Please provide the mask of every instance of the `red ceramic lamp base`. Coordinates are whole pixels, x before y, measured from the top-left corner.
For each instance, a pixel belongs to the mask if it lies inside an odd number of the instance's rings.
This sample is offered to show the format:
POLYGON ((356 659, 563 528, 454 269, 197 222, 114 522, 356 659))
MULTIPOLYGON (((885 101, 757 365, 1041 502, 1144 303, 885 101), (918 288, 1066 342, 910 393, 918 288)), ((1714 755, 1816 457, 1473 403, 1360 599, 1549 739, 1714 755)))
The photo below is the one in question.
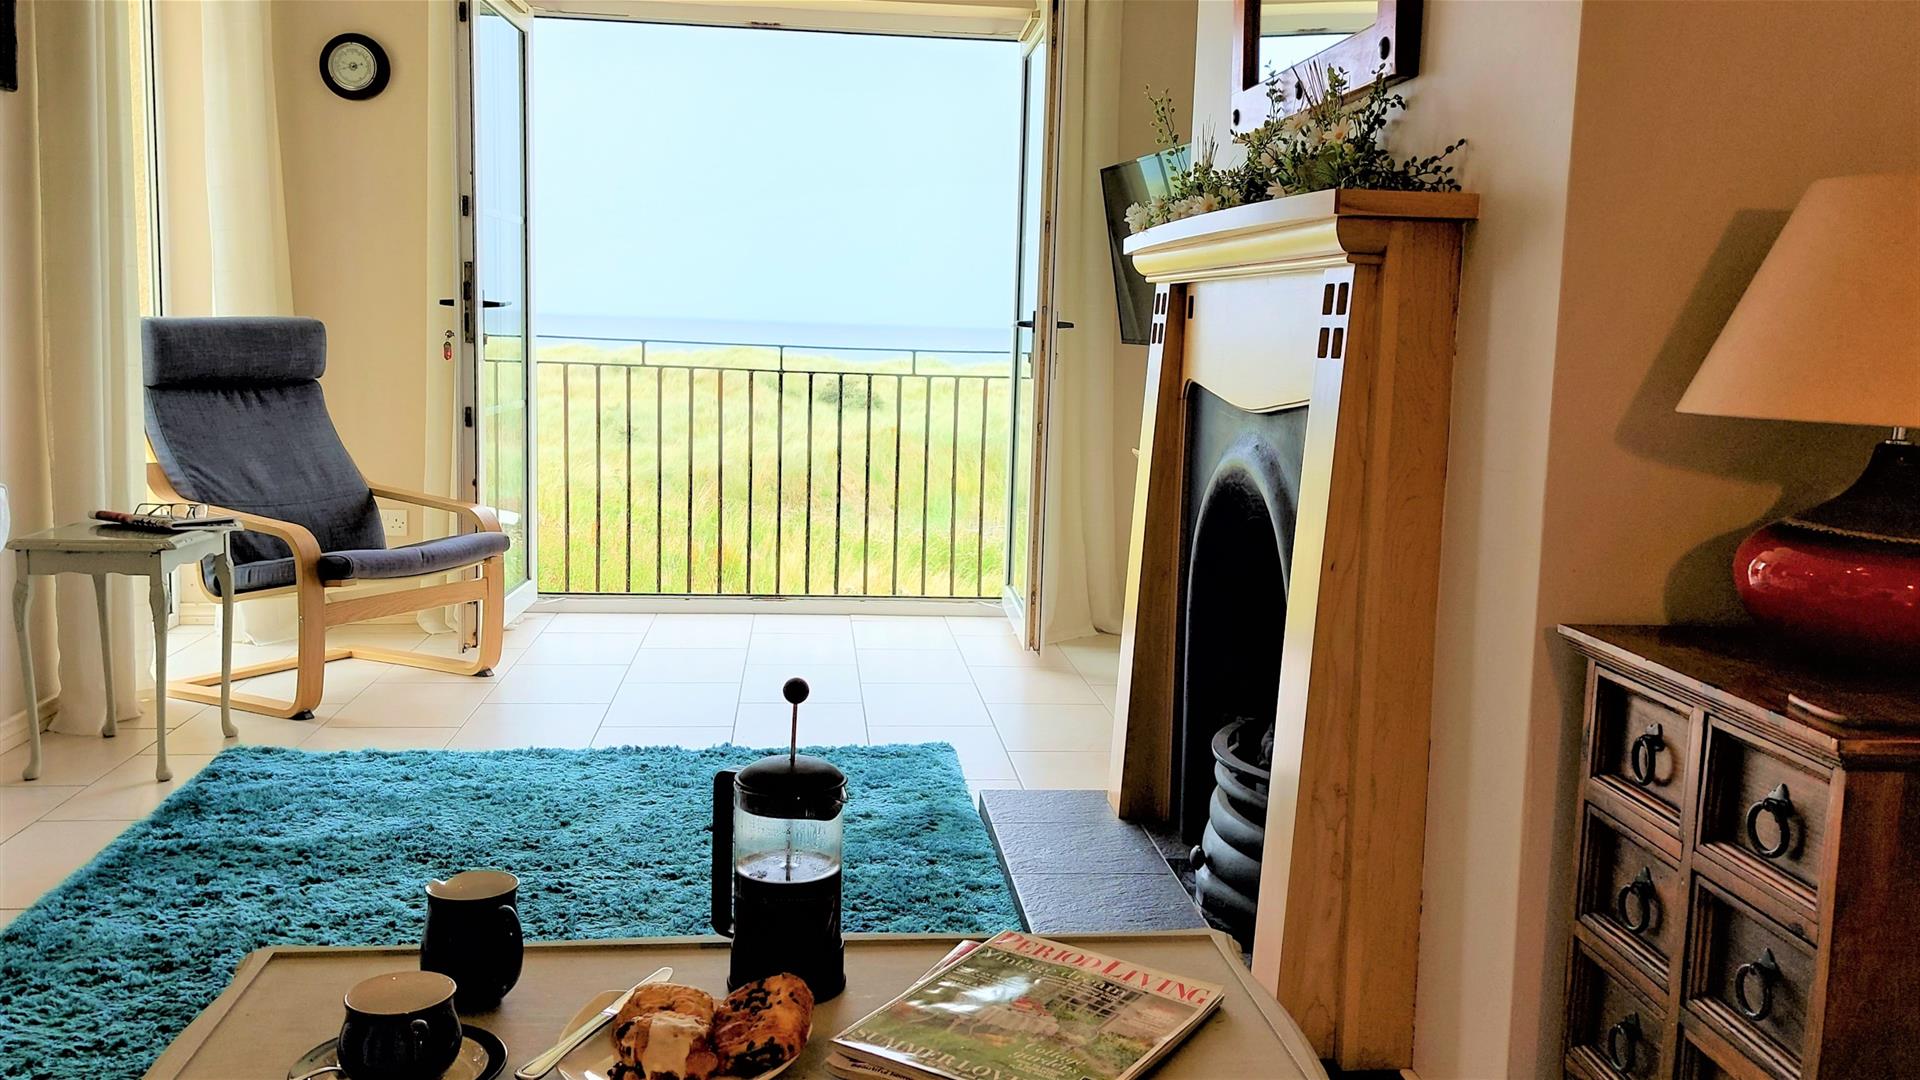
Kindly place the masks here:
POLYGON ((1740 545, 1734 560, 1735 579, 1742 601, 1756 619, 1830 652, 1874 658, 1920 658, 1920 547, 1833 538, 1779 523, 1761 528, 1740 545))
POLYGON ((1920 447, 1903 439, 1882 443, 1859 481, 1838 498, 1790 519, 1763 527, 1742 542, 1734 558, 1734 581, 1745 606, 1759 621, 1827 652, 1864 659, 1920 662, 1920 516, 1920 447))

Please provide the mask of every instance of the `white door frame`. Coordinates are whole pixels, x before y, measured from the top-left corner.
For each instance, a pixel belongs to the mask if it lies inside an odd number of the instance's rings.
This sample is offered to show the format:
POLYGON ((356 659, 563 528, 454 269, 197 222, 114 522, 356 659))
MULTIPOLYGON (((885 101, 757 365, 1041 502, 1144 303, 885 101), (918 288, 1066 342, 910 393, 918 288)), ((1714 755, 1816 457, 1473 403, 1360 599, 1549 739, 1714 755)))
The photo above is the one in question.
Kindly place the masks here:
POLYGON ((504 619, 514 619, 537 601, 537 502, 534 491, 536 432, 534 334, 531 288, 532 255, 530 141, 531 107, 531 14, 508 0, 460 0, 456 4, 456 176, 458 269, 455 305, 458 365, 455 425, 460 485, 468 499, 479 501, 480 376, 481 306, 476 272, 478 204, 475 187, 473 60, 473 4, 483 4, 522 32, 521 67, 522 210, 528 224, 521 248, 522 313, 524 342, 525 445, 523 451, 525 504, 522 509, 527 580, 508 592, 504 606, 504 619))

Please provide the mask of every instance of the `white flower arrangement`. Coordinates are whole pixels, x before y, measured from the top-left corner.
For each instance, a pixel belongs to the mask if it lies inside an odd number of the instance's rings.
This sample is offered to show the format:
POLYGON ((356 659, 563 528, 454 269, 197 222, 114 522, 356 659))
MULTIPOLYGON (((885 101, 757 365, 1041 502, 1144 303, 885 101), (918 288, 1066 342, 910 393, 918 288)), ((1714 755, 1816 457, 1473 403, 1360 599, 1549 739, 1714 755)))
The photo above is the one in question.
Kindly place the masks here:
MULTIPOLYGON (((1403 97, 1387 92, 1382 71, 1363 96, 1347 102, 1347 81, 1340 68, 1313 71, 1305 108, 1281 115, 1285 97, 1276 71, 1266 82, 1271 115, 1262 124, 1232 137, 1248 151, 1243 165, 1223 170, 1213 164, 1217 145, 1209 134, 1198 140, 1192 164, 1172 174, 1170 195, 1131 205, 1124 216, 1132 232, 1223 208, 1330 188, 1354 188, 1411 191, 1460 191, 1446 158, 1466 144, 1464 138, 1425 158, 1395 159, 1382 145, 1389 112, 1407 108, 1403 97)), ((1169 151, 1178 145, 1170 98, 1150 92, 1158 139, 1169 151)))

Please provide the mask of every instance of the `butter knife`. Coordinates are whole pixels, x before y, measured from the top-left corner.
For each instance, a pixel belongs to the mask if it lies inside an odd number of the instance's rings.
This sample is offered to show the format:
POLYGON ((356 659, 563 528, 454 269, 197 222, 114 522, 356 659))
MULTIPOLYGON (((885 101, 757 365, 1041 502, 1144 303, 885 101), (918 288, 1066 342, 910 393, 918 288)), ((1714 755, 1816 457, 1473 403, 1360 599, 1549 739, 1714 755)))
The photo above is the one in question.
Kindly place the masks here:
POLYGON ((537 1080, 552 1071, 566 1056, 613 1020, 639 990, 646 985, 670 979, 674 970, 670 967, 661 967, 618 997, 595 1016, 562 1038, 560 1042, 535 1058, 515 1073, 516 1080, 537 1080))

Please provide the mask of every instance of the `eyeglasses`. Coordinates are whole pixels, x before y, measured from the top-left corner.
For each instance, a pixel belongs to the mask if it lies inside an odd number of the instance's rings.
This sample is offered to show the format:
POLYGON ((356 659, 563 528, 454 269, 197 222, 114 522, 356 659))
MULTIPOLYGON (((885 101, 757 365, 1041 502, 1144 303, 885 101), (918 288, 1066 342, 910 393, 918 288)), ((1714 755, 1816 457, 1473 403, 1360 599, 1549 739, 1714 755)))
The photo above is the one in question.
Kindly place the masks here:
POLYGON ((179 518, 207 518, 207 504, 184 502, 175 503, 165 502, 147 502, 136 505, 134 514, 144 516, 161 516, 179 518))

